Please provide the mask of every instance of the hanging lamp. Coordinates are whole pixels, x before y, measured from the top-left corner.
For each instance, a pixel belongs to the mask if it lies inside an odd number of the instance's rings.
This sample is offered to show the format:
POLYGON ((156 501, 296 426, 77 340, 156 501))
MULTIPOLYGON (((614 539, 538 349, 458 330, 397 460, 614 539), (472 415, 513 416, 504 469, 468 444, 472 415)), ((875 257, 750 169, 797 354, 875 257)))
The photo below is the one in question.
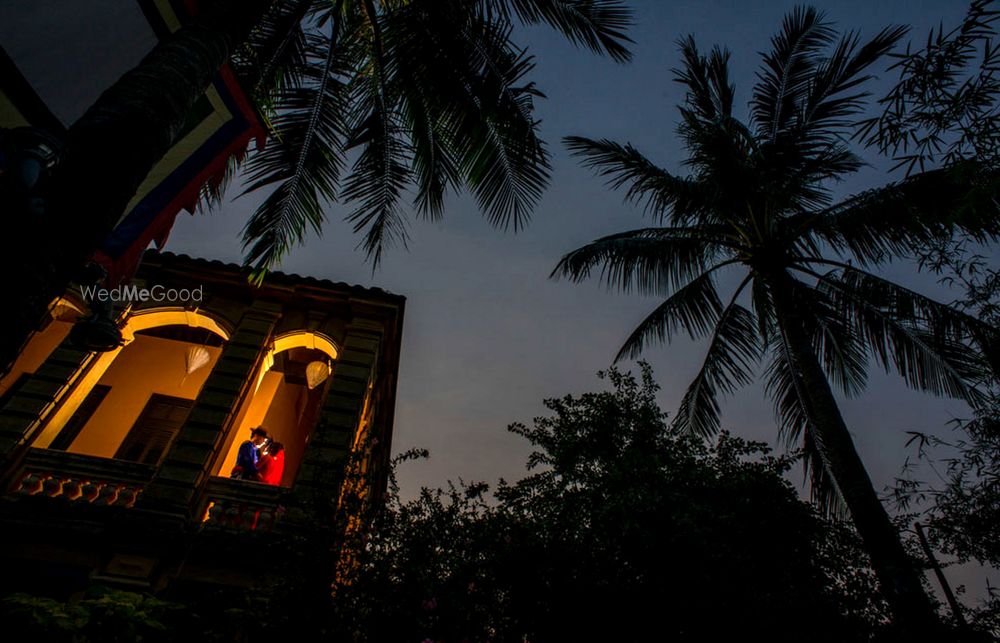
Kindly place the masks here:
POLYGON ((191 346, 187 348, 185 357, 186 369, 186 374, 191 374, 195 371, 204 366, 210 361, 210 352, 203 346, 191 346))
POLYGON ((330 375, 331 371, 329 364, 324 361, 316 360, 308 364, 306 368, 306 377, 307 385, 310 390, 315 388, 323 382, 330 375))

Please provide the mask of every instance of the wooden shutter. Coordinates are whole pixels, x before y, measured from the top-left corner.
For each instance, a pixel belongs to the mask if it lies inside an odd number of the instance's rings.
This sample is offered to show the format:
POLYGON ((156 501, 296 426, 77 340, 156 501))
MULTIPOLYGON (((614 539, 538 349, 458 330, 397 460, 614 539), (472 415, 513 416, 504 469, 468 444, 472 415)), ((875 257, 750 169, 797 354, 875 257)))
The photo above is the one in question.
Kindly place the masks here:
POLYGON ((195 401, 154 393, 116 453, 115 458, 155 465, 159 463, 186 419, 195 401))
POLYGON ((22 373, 0 397, 0 409, 2 409, 7 403, 26 383, 30 377, 32 373, 22 373))
POLYGON ((105 385, 95 385, 53 441, 48 448, 55 450, 67 450, 96 411, 112 387, 105 385))

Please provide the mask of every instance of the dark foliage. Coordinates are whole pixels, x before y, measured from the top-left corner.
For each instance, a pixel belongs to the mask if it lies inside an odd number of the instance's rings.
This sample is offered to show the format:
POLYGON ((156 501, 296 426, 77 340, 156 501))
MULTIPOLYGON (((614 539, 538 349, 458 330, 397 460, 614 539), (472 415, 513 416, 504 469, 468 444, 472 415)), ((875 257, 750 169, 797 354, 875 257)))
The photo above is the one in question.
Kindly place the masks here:
POLYGON ((182 628, 184 605, 165 601, 143 594, 95 586, 76 600, 66 602, 25 594, 11 594, 0 600, 0 612, 3 618, 5 636, 14 641, 36 640, 51 643, 87 643, 91 642, 128 643, 143 641, 153 643, 173 641, 182 628))
POLYGON ((908 173, 941 164, 948 165, 963 159, 975 159, 995 169, 999 160, 1000 138, 1000 43, 997 39, 997 24, 1000 14, 996 0, 973 0, 961 24, 946 32, 943 25, 930 32, 923 47, 908 46, 905 52, 894 55, 898 59, 893 68, 899 72, 899 81, 881 101, 884 110, 880 115, 860 122, 857 134, 864 142, 897 160, 897 168, 904 167, 908 173))
POLYGON ((766 447, 724 434, 713 445, 671 429, 655 401, 656 386, 645 365, 641 382, 614 369, 605 375, 613 390, 546 401, 553 415, 536 419, 533 427, 515 424, 509 430, 528 439, 538 450, 528 459, 531 475, 514 484, 500 483, 490 497, 486 484, 463 484, 436 491, 424 490, 418 499, 405 503, 394 495, 376 521, 354 573, 337 586, 334 604, 337 639, 365 641, 420 641, 709 640, 800 640, 804 630, 816 641, 867 640, 884 614, 855 535, 843 524, 822 520, 782 477, 791 461, 768 456, 766 447))
MULTIPOLYGON (((926 525, 929 541, 946 562, 967 563, 971 561, 1000 570, 1000 384, 995 377, 990 381, 985 404, 966 417, 955 418, 949 431, 913 431, 908 442, 912 454, 894 484, 893 495, 898 505, 926 525)), ((963 294, 953 305, 997 326, 1000 322, 1000 275, 995 259, 980 253, 989 251, 963 239, 940 239, 921 253, 922 266, 963 294)), ((990 586, 984 600, 969 596, 965 607, 975 626, 1000 637, 1000 591, 990 586)))
MULTIPOLYGON (((996 0, 972 0, 961 23, 947 31, 943 25, 930 32, 922 46, 910 46, 897 57, 898 82, 881 102, 885 110, 877 117, 860 122, 859 136, 893 159, 908 172, 930 166, 956 167, 974 161, 981 185, 989 182, 997 171, 1000 145, 1000 56, 997 39, 1000 8, 996 0)), ((907 445, 914 451, 893 489, 897 503, 925 525, 930 542, 946 562, 973 562, 1000 569, 1000 387, 996 378, 999 347, 987 344, 986 354, 993 367, 992 377, 983 383, 983 403, 964 417, 954 419, 950 431, 913 431, 907 445)), ((1000 327, 1000 275, 994 246, 984 245, 981 237, 943 229, 912 250, 922 269, 939 277, 941 283, 960 293, 951 306, 982 320, 994 328, 1000 327)), ((1000 594, 991 586, 985 600, 967 599, 967 615, 979 629, 1000 637, 1000 594)))

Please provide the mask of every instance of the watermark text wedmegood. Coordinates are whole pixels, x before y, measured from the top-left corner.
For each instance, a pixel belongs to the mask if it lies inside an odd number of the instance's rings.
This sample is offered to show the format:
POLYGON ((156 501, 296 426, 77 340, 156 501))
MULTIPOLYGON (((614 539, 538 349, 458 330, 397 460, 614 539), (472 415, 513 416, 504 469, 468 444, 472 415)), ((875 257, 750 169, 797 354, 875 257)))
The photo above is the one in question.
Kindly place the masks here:
POLYGON ((203 285, 192 288, 168 288, 162 285, 156 285, 146 288, 141 288, 132 283, 112 288, 107 288, 91 285, 82 287, 83 298, 88 301, 113 302, 117 303, 122 302, 132 303, 149 301, 158 302, 191 302, 200 303, 203 299, 203 285))

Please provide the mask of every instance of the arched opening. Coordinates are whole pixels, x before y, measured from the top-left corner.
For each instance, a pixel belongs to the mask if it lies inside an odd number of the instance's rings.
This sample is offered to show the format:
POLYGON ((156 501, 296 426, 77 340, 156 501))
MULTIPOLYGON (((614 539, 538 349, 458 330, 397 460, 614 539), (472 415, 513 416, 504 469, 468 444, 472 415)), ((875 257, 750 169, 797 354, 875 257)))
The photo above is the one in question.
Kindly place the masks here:
POLYGON ((178 432, 221 352, 223 343, 230 335, 218 321, 202 313, 180 309, 140 311, 129 318, 123 331, 127 343, 123 348, 96 356, 72 391, 38 434, 32 446, 88 455, 126 460, 156 465, 161 461, 178 432))
POLYGON ((284 446, 284 469, 280 484, 287 486, 291 483, 300 464, 311 432, 316 423, 338 351, 330 339, 320 334, 306 331, 298 331, 276 337, 254 378, 254 385, 238 413, 228 435, 223 457, 219 459, 213 471, 214 475, 229 476, 235 465, 240 447, 250 436, 250 431, 256 427, 264 427, 272 443, 279 442, 284 446))
POLYGON ((44 326, 31 337, 8 371, 0 379, 0 406, 33 374, 68 335, 71 328, 79 316, 84 314, 85 307, 82 303, 61 296, 51 305, 44 326))

